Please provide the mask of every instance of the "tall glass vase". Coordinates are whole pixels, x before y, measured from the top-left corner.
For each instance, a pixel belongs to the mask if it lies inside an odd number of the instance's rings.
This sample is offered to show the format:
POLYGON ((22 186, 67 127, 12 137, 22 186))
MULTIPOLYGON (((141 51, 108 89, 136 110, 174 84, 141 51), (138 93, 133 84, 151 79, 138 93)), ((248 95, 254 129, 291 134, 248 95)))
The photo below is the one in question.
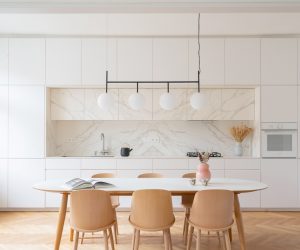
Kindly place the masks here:
POLYGON ((234 155, 237 156, 242 156, 243 154, 243 147, 241 142, 236 142, 235 146, 234 147, 234 155))

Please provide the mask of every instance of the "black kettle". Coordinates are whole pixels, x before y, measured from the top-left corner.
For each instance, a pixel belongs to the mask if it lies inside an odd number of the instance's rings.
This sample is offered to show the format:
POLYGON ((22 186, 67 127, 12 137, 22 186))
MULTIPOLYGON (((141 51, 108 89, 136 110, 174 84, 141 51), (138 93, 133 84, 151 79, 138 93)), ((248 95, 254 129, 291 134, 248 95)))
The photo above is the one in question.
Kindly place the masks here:
POLYGON ((130 147, 122 147, 120 152, 121 156, 126 157, 127 157, 131 154, 130 153, 133 149, 128 148, 130 147))

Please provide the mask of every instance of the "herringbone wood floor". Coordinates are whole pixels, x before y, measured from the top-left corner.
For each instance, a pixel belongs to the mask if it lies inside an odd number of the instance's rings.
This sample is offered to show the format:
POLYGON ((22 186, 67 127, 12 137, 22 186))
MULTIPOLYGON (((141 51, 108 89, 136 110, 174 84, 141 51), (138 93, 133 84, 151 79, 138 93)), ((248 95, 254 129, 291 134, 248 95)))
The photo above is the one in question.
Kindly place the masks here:
MULTIPOLYGON (((53 212, 0 212, 0 250, 46 250, 53 249, 53 241, 55 234, 56 227, 57 213, 53 212)), ((300 212, 244 212, 243 214, 248 250, 300 250, 300 212)), ((119 243, 116 247, 117 250, 131 249, 131 239, 132 229, 128 222, 128 213, 119 211, 118 216, 120 232, 119 243)), ((142 233, 140 249, 143 250, 158 249, 164 250, 161 233, 142 233)), ((185 249, 182 240, 182 232, 183 212, 176 212, 176 222, 171 231, 172 235, 174 250, 185 249)), ((217 238, 203 236, 201 243, 201 249, 206 250, 221 249, 218 242, 217 238)), ((86 240, 84 244, 79 246, 79 249, 85 250, 104 249, 102 239, 96 239, 86 240)), ((72 249, 72 245, 68 239, 68 223, 67 220, 61 246, 61 250, 68 250, 72 249)), ((239 249, 238 241, 235 226, 233 229, 233 250, 239 249)), ((195 241, 192 248, 195 249, 195 241)))

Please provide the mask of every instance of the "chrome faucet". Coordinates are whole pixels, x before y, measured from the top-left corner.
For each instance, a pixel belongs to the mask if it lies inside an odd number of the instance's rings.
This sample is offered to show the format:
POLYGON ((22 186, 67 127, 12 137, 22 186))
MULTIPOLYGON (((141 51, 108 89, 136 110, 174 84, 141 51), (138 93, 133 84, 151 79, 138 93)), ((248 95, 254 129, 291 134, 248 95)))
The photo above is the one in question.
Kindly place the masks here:
POLYGON ((101 133, 102 148, 101 154, 104 155, 109 153, 107 152, 109 151, 105 150, 105 137, 104 133, 101 133))

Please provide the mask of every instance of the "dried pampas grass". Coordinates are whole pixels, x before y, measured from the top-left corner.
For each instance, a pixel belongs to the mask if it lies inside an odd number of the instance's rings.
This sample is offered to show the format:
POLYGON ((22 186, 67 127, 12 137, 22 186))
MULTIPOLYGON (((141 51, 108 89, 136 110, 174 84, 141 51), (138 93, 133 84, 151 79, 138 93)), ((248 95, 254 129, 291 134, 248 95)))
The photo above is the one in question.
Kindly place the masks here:
POLYGON ((230 130, 230 132, 236 142, 242 142, 253 130, 253 129, 246 126, 246 125, 240 124, 242 125, 232 127, 230 130))

